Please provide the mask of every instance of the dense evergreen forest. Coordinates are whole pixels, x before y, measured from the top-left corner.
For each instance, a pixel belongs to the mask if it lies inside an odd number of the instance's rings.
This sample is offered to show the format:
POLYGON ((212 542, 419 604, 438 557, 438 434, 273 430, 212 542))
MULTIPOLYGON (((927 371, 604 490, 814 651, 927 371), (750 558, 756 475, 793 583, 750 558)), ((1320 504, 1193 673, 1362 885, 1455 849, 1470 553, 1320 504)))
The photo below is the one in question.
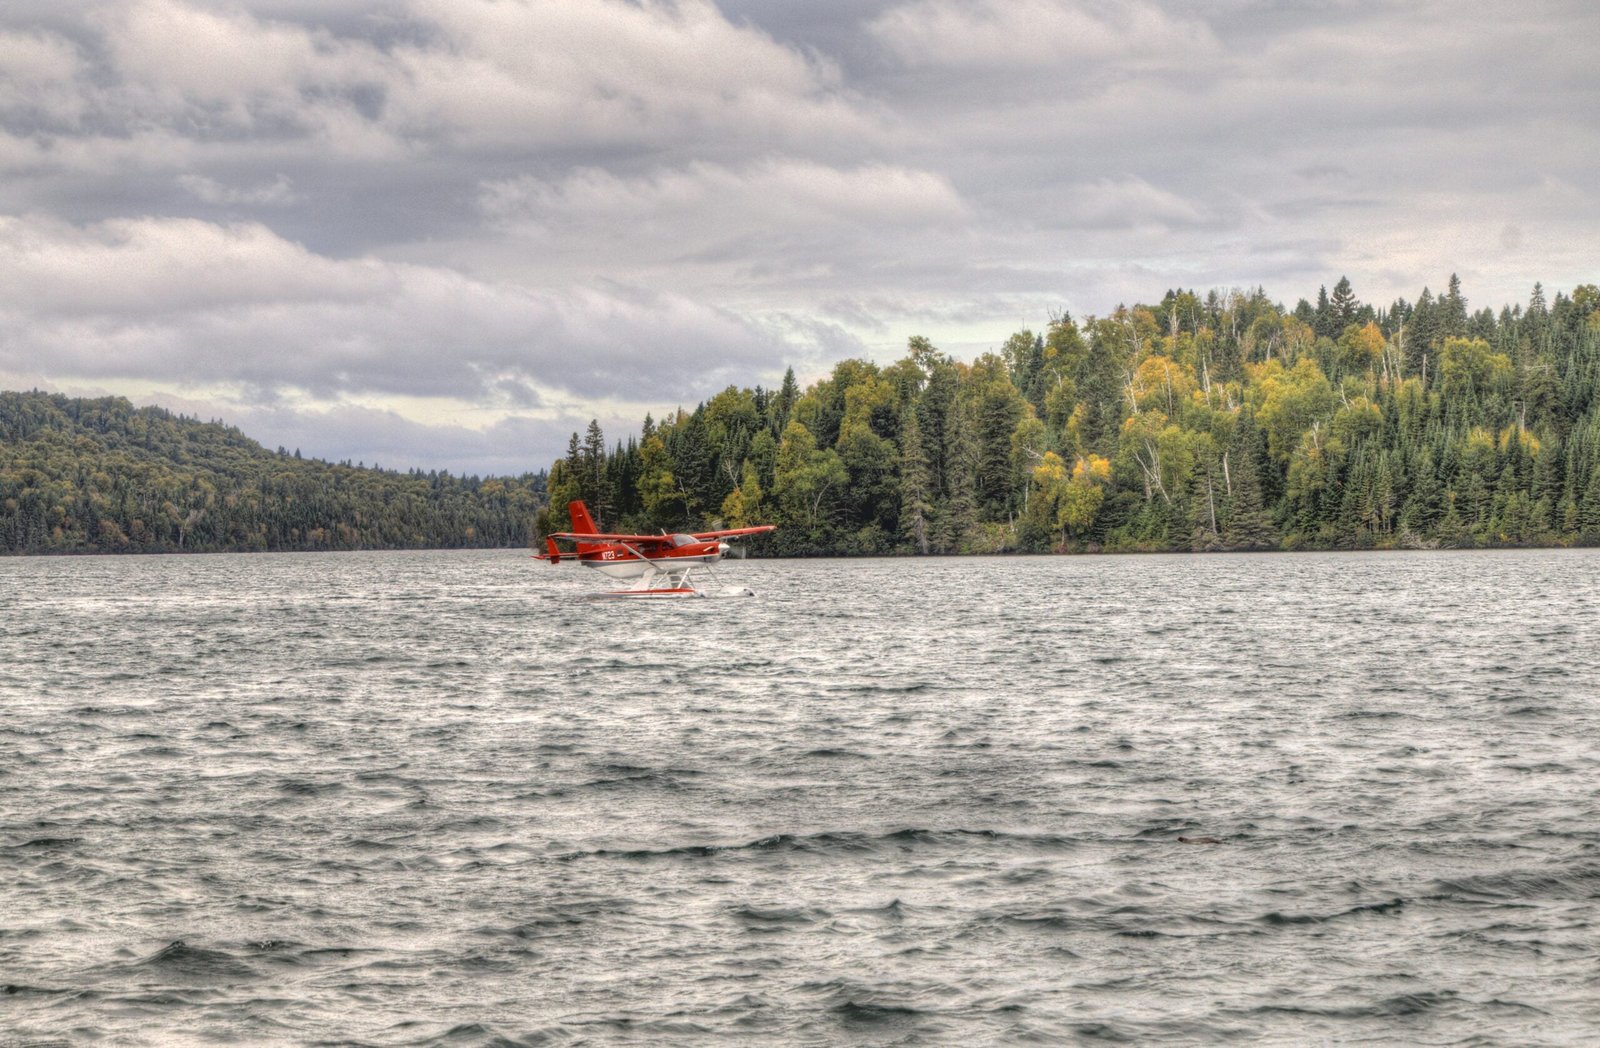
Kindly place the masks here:
POLYGON ((77 399, 41 393, 0 392, 0 553, 328 550, 518 546, 528 543, 531 524, 544 499, 545 475, 485 479, 416 471, 403 473, 302 458, 298 452, 269 451, 231 427, 178 416, 157 408, 136 408, 123 398, 77 399))
POLYGON ((1538 284, 1526 305, 1472 312, 1454 275, 1445 293, 1379 307, 1361 302, 1346 279, 1287 310, 1262 291, 1170 291, 1155 304, 1120 307, 1105 317, 1051 316, 1041 332, 1018 330, 1001 348, 966 365, 913 337, 906 357, 887 367, 849 359, 802 393, 790 372, 779 390, 730 388, 609 448, 596 424, 549 471, 551 505, 539 519, 542 531, 563 530, 568 499, 585 498, 604 527, 634 531, 775 522, 780 532, 756 544, 759 552, 798 554, 962 553, 1006 551, 1453 547, 1600 543, 1600 290, 1586 284, 1549 302, 1538 284))

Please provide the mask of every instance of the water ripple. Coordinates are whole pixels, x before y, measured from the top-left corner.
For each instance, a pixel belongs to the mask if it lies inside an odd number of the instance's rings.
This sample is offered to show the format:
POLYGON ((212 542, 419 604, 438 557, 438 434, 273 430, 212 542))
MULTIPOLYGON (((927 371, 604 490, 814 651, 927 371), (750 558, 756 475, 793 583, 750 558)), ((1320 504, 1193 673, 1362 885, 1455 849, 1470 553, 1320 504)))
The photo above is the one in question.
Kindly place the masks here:
POLYGON ((757 599, 626 606, 577 600, 595 581, 503 552, 0 560, 0 701, 0 862, 7 890, 0 939, 0 1041, 21 1043, 426 1045, 1151 1043, 1585 1045, 1600 1042, 1599 706, 1600 554, 1520 553, 747 562, 730 567, 757 599))

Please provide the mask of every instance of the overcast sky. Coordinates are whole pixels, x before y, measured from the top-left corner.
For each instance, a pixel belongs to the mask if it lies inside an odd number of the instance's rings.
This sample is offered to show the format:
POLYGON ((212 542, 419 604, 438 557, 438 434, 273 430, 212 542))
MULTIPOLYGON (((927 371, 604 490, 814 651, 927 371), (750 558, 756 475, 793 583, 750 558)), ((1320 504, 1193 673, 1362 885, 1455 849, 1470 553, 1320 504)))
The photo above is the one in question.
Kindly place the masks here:
POLYGON ((847 355, 892 361, 914 333, 967 357, 1064 308, 1081 317, 1182 287, 1255 286, 1289 305, 1347 273, 1361 298, 1383 304, 1460 274, 1471 307, 1525 300, 1534 280, 1559 290, 1600 277, 1600 5, 1572 2, 962 0, 136 0, 6 0, 0 7, 0 387, 116 394, 236 424, 256 439, 322 457, 483 473, 542 469, 593 416, 619 438, 651 412, 692 405, 728 384, 775 384, 788 364, 809 379, 847 355))

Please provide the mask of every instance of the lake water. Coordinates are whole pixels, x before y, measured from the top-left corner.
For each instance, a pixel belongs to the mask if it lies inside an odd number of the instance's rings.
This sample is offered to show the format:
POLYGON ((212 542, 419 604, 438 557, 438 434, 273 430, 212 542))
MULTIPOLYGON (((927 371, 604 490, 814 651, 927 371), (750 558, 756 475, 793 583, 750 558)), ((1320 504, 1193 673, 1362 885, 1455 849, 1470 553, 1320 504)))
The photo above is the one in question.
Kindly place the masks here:
POLYGON ((639 604, 576 601, 601 581, 577 567, 550 568, 514 551, 0 560, 0 1043, 489 1045, 1156 1043, 1590 1045, 1600 1034, 1600 551, 734 562, 721 572, 756 598, 639 604))

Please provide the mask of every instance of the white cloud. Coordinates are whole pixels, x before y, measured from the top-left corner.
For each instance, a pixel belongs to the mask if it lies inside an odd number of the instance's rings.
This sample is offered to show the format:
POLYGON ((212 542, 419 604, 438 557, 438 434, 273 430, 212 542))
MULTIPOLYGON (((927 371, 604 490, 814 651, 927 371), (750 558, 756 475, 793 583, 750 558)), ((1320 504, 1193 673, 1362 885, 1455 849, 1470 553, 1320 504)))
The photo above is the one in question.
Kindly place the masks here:
POLYGON ((178 180, 180 185, 198 199, 206 203, 223 205, 286 206, 296 202, 296 197, 291 180, 281 174, 270 182, 240 187, 226 185, 212 178, 195 174, 184 174, 178 180))
POLYGON ((254 222, 223 226, 194 219, 112 219, 85 227, 38 219, 0 216, 0 295, 37 317, 124 316, 132 321, 177 312, 215 310, 270 304, 369 300, 393 287, 393 274, 378 262, 341 262, 317 256, 254 222))
POLYGON ((81 119, 84 109, 82 75, 87 67, 74 43, 57 35, 40 32, 0 32, 0 123, 29 123, 55 127, 75 125, 81 119))
POLYGON ((1204 21, 1170 15, 1155 4, 1131 0, 1084 3, 1071 0, 911 0, 882 13, 869 24, 869 30, 901 63, 914 68, 982 70, 1031 76, 1041 69, 1066 77, 1108 68, 1145 69, 1158 65, 1207 60, 1216 49, 1216 39, 1204 21))
MULTIPOLYGON (((14 31, 0 12, 0 171, 14 177, 0 184, 0 211, 54 210, 85 196, 121 197, 138 212, 183 210, 170 196, 174 181, 191 202, 275 208, 291 201, 314 208, 342 197, 353 179, 377 195, 420 185, 445 196, 420 207, 408 200, 385 211, 386 229, 364 231, 369 241, 394 238, 469 199, 475 181, 532 169, 546 176, 604 153, 606 163, 654 155, 658 163, 717 162, 739 167, 761 154, 798 155, 828 167, 827 157, 859 155, 895 137, 886 111, 845 87, 838 67, 816 54, 778 43, 754 25, 731 23, 709 0, 403 0, 364 15, 315 0, 250 0, 227 6, 181 0, 90 3, 45 14, 24 8, 14 31), (71 36, 27 25, 28 20, 70 29, 71 36), (262 167, 293 185, 262 181, 262 167)), ((325 216, 336 239, 352 229, 349 213, 325 216)), ((76 219, 112 217, 103 210, 71 210, 76 219)))
POLYGON ((34 88, 54 82, 68 81, 78 76, 83 64, 75 46, 69 41, 56 35, 39 32, 0 32, 0 67, 6 74, 3 84, 7 102, 19 97, 23 88, 34 88))
MULTIPOLYGON (((900 349, 913 331, 947 345, 990 346, 1058 306, 1094 313, 1174 286, 1256 285, 1290 301, 1348 272, 1362 296, 1383 301, 1460 272, 1478 305, 1592 279, 1599 179, 1592 48, 1600 13, 1591 3, 1532 0, 1516 12, 1381 0, 1265 5, 1249 0, 813 0, 102 0, 10 0, 0 7, 0 217, 0 259, 0 372, 138 390, 215 388, 304 407, 297 391, 315 391, 318 412, 348 403, 435 426, 422 404, 575 418, 613 403, 695 402, 727 381, 758 381, 785 363, 900 349)), ((307 421, 382 429, 378 415, 355 413, 307 421)))
POLYGON ((169 0, 139 0, 131 5, 107 7, 99 18, 113 83, 100 91, 100 107, 135 125, 148 123, 186 131, 198 137, 254 132, 275 135, 323 132, 336 113, 352 108, 360 90, 378 90, 393 69, 381 51, 365 41, 340 39, 325 30, 259 19, 240 9, 218 9, 169 0))
POLYGON ((736 168, 703 162, 628 179, 598 168, 584 168, 555 181, 529 176, 485 183, 480 206, 493 221, 523 223, 547 237, 566 237, 585 245, 604 229, 628 229, 627 255, 635 258, 639 252, 680 258, 712 244, 740 239, 777 243, 820 234, 833 237, 853 229, 938 225, 945 226, 968 219, 967 209, 950 183, 934 173, 878 164, 842 169, 805 160, 769 158, 736 168))
POLYGON ((263 22, 237 10, 216 10, 168 0, 141 0, 123 7, 109 9, 104 40, 108 46, 113 70, 127 82, 169 97, 206 104, 247 105, 252 99, 285 98, 304 85, 329 80, 332 41, 319 48, 312 32, 299 27, 263 22))
POLYGON ((328 395, 349 391, 539 400, 541 389, 564 389, 598 397, 617 392, 690 397, 716 383, 747 379, 771 367, 783 348, 759 327, 731 313, 678 296, 580 287, 532 289, 477 281, 451 270, 365 258, 342 260, 317 255, 255 223, 221 226, 189 219, 114 220, 82 228, 47 221, 0 219, 0 317, 11 336, 0 347, 0 367, 88 377, 247 384, 265 391, 293 387, 328 395))
MULTIPOLYGON (((242 135, 307 137, 356 156, 421 149, 522 151, 543 144, 674 145, 686 141, 721 146, 736 142, 770 146, 880 137, 880 121, 840 88, 838 71, 825 60, 779 44, 757 28, 730 23, 709 0, 502 0, 416 0, 388 14, 393 33, 370 39, 338 34, 329 28, 182 0, 138 0, 101 8, 92 25, 107 58, 101 76, 79 84, 81 106, 97 111, 105 123, 129 133, 164 127, 207 142, 242 135)), ((59 66, 70 56, 58 41, 14 35, 9 47, 32 67, 59 66)))
POLYGON ((838 91, 838 71, 827 62, 778 44, 756 27, 732 25, 709 0, 543 0, 537 3, 462 3, 457 0, 415 0, 414 14, 439 34, 423 45, 395 49, 405 76, 393 85, 396 117, 417 133, 435 132, 450 140, 506 146, 553 140, 568 143, 675 143, 685 138, 713 148, 735 142, 776 144, 843 135, 858 138, 878 132, 874 122, 838 91))
POLYGON ((1061 215, 1074 225, 1089 228, 1112 229, 1151 225, 1162 227, 1194 225, 1206 221, 1202 211, 1192 203, 1173 193, 1154 186, 1134 175, 1121 178, 1106 178, 1066 187, 1061 200, 1061 215))

